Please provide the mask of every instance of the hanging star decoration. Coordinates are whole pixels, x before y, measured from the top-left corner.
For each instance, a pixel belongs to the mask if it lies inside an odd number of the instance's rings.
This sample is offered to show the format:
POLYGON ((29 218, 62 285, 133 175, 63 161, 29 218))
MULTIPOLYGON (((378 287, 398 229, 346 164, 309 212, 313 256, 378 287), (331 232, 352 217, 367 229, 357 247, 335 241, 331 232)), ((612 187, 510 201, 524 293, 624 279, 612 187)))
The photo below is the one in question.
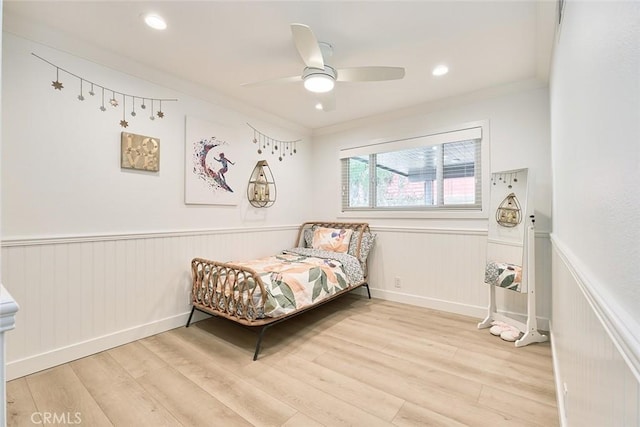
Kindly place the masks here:
MULTIPOLYGON (((126 98, 123 94, 123 117, 121 121, 120 122, 120 126, 124 128, 128 127, 128 122, 127 122, 125 117, 126 111, 126 98)), ((111 100, 115 101, 115 97, 111 100)))
POLYGON ((163 118, 164 116, 164 114, 162 110, 162 100, 159 101, 160 104, 159 109, 157 113, 157 115, 159 118, 163 118))
POLYGON ((160 107, 157 113, 158 118, 163 118, 165 114, 162 109, 162 101, 179 101, 176 99, 146 97, 124 93, 107 87, 91 81, 68 71, 33 53, 33 56, 56 68, 56 80, 52 81, 51 86, 56 90, 62 91, 64 85, 60 80, 59 75, 61 71, 74 78, 79 81, 79 94, 76 98, 81 101, 85 100, 83 89, 85 83, 90 84, 91 89, 88 93, 93 97, 96 93, 96 87, 102 91, 101 103, 99 107, 100 111, 104 112, 108 109, 105 106, 105 92, 111 92, 112 96, 109 98, 108 103, 115 108, 122 106, 123 117, 119 123, 121 127, 126 128, 130 124, 126 121, 125 116, 127 109, 127 99, 131 100, 131 116, 136 117, 135 107, 136 99, 141 100, 140 109, 146 109, 146 101, 151 101, 151 113, 150 119, 154 121, 153 108, 154 101, 159 102, 160 107), (117 99, 117 95, 122 97, 122 103, 117 99))
POLYGON ((278 154, 279 161, 282 161, 288 153, 291 156, 297 153, 297 144, 301 140, 285 141, 274 139, 261 132, 248 123, 247 124, 254 132, 253 143, 258 145, 258 154, 262 154, 269 146, 272 155, 278 154))
POLYGON ((53 86, 55 90, 62 90, 63 86, 64 87, 62 83, 59 80, 59 68, 56 67, 56 80, 54 81, 52 81, 52 86, 53 86))

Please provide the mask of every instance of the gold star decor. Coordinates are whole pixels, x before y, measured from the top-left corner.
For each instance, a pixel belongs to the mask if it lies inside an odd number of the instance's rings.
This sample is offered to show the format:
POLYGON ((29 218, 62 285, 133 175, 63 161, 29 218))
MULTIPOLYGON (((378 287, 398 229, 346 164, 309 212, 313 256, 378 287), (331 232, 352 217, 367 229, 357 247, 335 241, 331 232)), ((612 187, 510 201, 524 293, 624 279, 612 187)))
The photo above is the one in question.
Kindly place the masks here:
POLYGON ((126 110, 126 98, 123 94, 123 117, 121 121, 120 122, 120 126, 124 128, 128 127, 128 123, 125 118, 126 110))
POLYGON ((164 117, 164 113, 162 111, 162 100, 160 100, 159 103, 159 112, 158 110, 157 115, 159 118, 163 118, 164 117))
POLYGON ((52 81, 51 86, 56 90, 62 91, 64 84, 60 81, 59 76, 60 71, 67 73, 67 75, 77 79, 80 83, 80 91, 76 98, 81 101, 86 101, 83 90, 83 83, 90 84, 90 89, 88 93, 92 96, 96 95, 97 90, 101 90, 101 94, 99 108, 102 112, 106 111, 105 104, 105 92, 111 92, 112 96, 108 99, 108 103, 113 107, 122 108, 123 119, 119 123, 121 127, 125 128, 129 126, 129 122, 126 121, 125 114, 130 111, 131 117, 136 117, 135 106, 136 98, 141 101, 140 108, 145 110, 146 106, 145 101, 151 101, 151 114, 148 119, 155 120, 153 105, 154 101, 160 102, 160 107, 157 113, 157 117, 163 118, 165 114, 162 108, 162 101, 177 101, 177 99, 162 99, 128 94, 108 88, 107 87, 88 80, 64 69, 33 53, 32 55, 54 67, 56 70, 56 79, 52 81), (131 107, 128 108, 127 101, 127 97, 131 102, 131 107), (122 97, 121 102, 117 99, 118 95, 122 97))
POLYGON ((63 85, 59 80, 59 69, 60 68, 56 67, 56 80, 54 81, 52 81, 52 86, 53 86, 55 90, 59 90, 61 91, 64 86, 63 85))

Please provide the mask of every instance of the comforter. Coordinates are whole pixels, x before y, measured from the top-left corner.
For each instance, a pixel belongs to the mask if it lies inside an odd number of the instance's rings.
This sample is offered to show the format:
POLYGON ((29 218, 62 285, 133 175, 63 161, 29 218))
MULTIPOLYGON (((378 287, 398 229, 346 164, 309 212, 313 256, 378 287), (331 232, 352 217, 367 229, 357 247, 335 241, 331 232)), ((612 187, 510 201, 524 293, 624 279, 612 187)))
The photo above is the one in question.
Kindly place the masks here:
MULTIPOLYGON (((234 262, 233 264, 251 268, 257 272, 264 284, 267 295, 263 313, 259 313, 259 317, 276 317, 315 304, 344 289, 363 280, 363 272, 358 260, 351 255, 306 248, 294 248, 281 254, 248 261, 234 262)), ((256 301, 261 298, 260 292, 255 292, 253 296, 256 301)))

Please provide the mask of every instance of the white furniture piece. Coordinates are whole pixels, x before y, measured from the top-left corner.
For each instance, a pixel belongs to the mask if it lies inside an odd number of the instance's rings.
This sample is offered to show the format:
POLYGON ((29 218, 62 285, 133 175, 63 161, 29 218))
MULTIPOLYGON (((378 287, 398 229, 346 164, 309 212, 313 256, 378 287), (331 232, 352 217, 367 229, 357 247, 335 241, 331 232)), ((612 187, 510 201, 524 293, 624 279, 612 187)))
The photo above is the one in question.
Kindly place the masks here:
POLYGON ((515 341, 515 346, 520 347, 537 342, 544 342, 548 340, 547 336, 538 332, 536 312, 535 247, 535 222, 532 204, 532 194, 533 180, 529 169, 519 169, 492 173, 489 226, 488 233, 487 261, 506 263, 521 267, 522 277, 522 282, 516 291, 527 294, 527 317, 526 324, 498 312, 496 301, 496 286, 489 284, 489 303, 487 317, 477 325, 479 329, 492 327, 492 321, 500 321, 518 329, 523 335, 515 341), (514 196, 518 202, 509 206, 517 209, 517 215, 513 210, 509 211, 504 222, 505 215, 500 215, 501 207, 505 207, 505 202, 509 196, 514 196), (510 220, 517 216, 518 220, 510 220))
POLYGON ((6 391, 5 342, 5 332, 14 328, 15 326, 15 315, 19 309, 18 305, 5 288, 0 283, 0 364, 1 368, 0 375, 0 391, 2 398, 2 404, 0 407, 0 426, 5 426, 7 421, 6 416, 6 391))
POLYGON ((523 278, 522 287, 526 289, 527 297, 527 319, 526 324, 502 314, 498 313, 496 302, 496 286, 489 285, 490 299, 487 316, 483 321, 478 324, 478 329, 489 328, 494 320, 501 321, 515 327, 525 334, 515 341, 515 347, 521 347, 533 343, 538 343, 548 341, 547 335, 539 333, 537 324, 536 309, 535 282, 535 228, 532 223, 526 230, 524 249, 523 278))

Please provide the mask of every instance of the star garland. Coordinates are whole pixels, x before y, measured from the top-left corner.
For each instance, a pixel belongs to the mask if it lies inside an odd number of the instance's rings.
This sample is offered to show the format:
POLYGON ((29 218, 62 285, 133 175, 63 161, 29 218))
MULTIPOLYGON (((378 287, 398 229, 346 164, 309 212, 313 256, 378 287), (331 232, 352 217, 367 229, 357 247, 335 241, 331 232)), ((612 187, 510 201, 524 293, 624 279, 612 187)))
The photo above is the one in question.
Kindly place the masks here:
POLYGON ((300 139, 292 141, 285 141, 274 139, 266 135, 247 123, 247 124, 254 132, 253 143, 258 145, 258 154, 261 154, 270 147, 272 155, 279 154, 279 161, 282 161, 285 157, 287 153, 291 156, 297 152, 296 146, 300 139))
POLYGON ((41 57, 33 53, 30 54, 56 68, 56 80, 52 82, 51 86, 56 90, 62 91, 64 85, 60 80, 60 71, 61 71, 79 80, 79 94, 77 98, 80 102, 86 99, 84 95, 84 85, 89 83, 90 89, 88 93, 91 97, 96 95, 96 87, 101 91, 101 103, 99 110, 104 112, 108 109, 105 106, 105 92, 110 93, 110 97, 107 102, 113 107, 116 108, 121 104, 117 97, 121 97, 122 103, 122 110, 123 116, 119 123, 121 127, 126 128, 129 124, 126 119, 127 105, 127 99, 131 99, 131 110, 130 115, 136 118, 136 100, 140 100, 140 109, 147 109, 146 101, 150 101, 151 105, 151 111, 150 120, 155 120, 155 115, 159 118, 164 118, 165 114, 162 110, 162 101, 179 101, 176 99, 164 99, 145 97, 128 94, 108 88, 104 86, 86 79, 60 67, 41 57), (159 109, 154 115, 154 101, 158 101, 159 109))

